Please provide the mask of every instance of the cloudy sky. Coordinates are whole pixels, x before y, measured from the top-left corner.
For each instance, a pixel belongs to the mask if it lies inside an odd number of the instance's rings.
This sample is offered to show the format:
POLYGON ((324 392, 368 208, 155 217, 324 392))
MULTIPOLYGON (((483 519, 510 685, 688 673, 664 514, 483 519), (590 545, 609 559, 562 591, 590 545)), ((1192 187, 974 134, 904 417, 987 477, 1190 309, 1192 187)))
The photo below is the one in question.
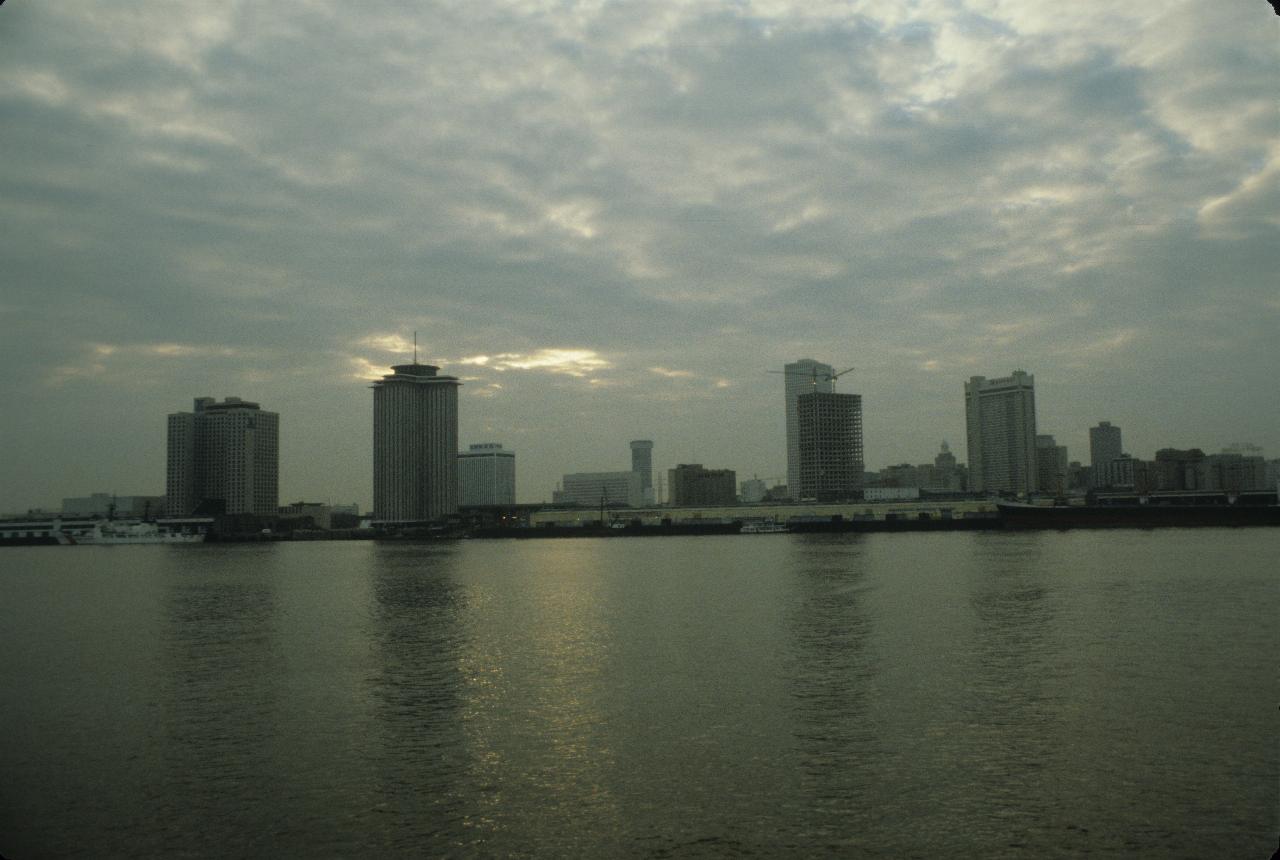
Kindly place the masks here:
POLYGON ((803 356, 855 369, 839 389, 863 394, 868 467, 930 461, 944 438, 964 457, 963 380, 1024 369, 1036 376, 1039 427, 1087 462, 1087 427, 1104 418, 1123 426, 1126 450, 1149 458, 1157 447, 1254 443, 1280 455, 1280 20, 1263 0, 1126 4, 1024 0, 517 2, 11 2, 0 6, 0 511, 57 504, 63 495, 163 493, 165 415, 203 395, 251 398, 281 414, 281 500, 371 501, 371 378, 408 356, 416 329, 424 357, 462 378, 461 442, 497 441, 517 450, 520 500, 547 499, 562 472, 628 468, 628 439, 653 438, 657 466, 693 461, 772 479, 785 474, 782 377, 766 372, 803 356))

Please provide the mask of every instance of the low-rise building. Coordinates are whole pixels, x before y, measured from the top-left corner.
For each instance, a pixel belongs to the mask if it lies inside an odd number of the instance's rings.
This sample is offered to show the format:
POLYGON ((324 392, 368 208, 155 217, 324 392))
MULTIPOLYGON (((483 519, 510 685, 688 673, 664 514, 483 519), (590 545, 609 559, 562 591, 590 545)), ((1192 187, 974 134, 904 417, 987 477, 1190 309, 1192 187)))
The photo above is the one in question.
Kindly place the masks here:
POLYGON ((1238 492, 1268 489, 1266 461, 1263 457, 1229 452, 1219 454, 1207 455, 1203 462, 1205 474, 1205 489, 1238 492))
POLYGON ((742 481, 740 485, 740 502, 747 504, 753 504, 761 501, 765 498, 768 491, 764 481, 757 478, 753 478, 742 481))
POLYGON ((919 487, 883 486, 881 487, 868 487, 863 489, 862 493, 864 501, 871 502, 900 501, 915 500, 920 498, 920 491, 919 487))
POLYGON ((94 493, 86 497, 63 498, 61 511, 63 516, 109 518, 136 518, 149 519, 161 516, 165 513, 166 496, 119 496, 108 493, 94 493))
POLYGON ((731 505, 736 503, 736 474, 733 470, 723 469, 706 469, 700 464, 681 464, 668 471, 671 507, 731 505))
POLYGON ((558 505, 571 505, 583 507, 615 506, 638 507, 644 505, 644 494, 641 475, 637 471, 613 472, 571 473, 562 477, 562 488, 553 493, 553 502, 558 505))
POLYGON ((334 510, 333 506, 323 503, 311 503, 300 501, 278 508, 279 516, 284 519, 295 519, 310 518, 315 528, 328 530, 333 527, 332 521, 334 510))

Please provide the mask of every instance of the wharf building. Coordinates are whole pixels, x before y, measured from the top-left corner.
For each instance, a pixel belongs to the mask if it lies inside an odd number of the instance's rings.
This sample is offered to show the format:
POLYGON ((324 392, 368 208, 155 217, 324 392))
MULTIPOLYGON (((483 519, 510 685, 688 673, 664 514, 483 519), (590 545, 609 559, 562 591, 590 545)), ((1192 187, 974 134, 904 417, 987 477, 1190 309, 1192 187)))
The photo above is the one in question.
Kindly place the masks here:
POLYGON ((172 517, 188 516, 199 510, 228 514, 276 515, 278 506, 279 415, 262 409, 259 404, 228 396, 221 404, 211 397, 195 398, 193 411, 168 415, 166 482, 166 514, 172 517))
POLYGON ((152 519, 164 515, 167 507, 166 496, 118 496, 108 493, 92 493, 86 497, 71 497, 62 499, 61 513, 65 517, 132 518, 152 519))
POLYGON ((468 451, 458 453, 459 505, 464 507, 483 506, 515 506, 516 485, 515 452, 504 448, 500 443, 489 442, 470 445, 468 451))
POLYGON ((376 521, 407 523, 436 521, 457 513, 459 501, 458 461, 458 389, 461 383, 456 377, 438 375, 439 367, 415 363, 392 366, 393 372, 373 384, 373 512, 376 521))
POLYGON ((298 501, 288 505, 282 506, 278 509, 278 514, 282 519, 291 520, 310 520, 312 528, 327 530, 333 528, 333 520, 334 508, 326 503, 298 501))
POLYGON ((787 485, 793 495, 797 495, 797 491, 801 484, 800 469, 800 428, 798 404, 800 395, 815 393, 834 393, 834 367, 806 358, 784 365, 784 390, 787 455, 787 485))
POLYGON ((993 379, 975 375, 965 384, 969 487, 972 492, 1029 495, 1037 491, 1036 431, 1034 377, 1018 369, 1009 377, 993 379))
POLYGON ((632 471, 640 475, 641 488, 646 504, 654 503, 653 482, 652 453, 654 445, 651 440, 635 440, 630 442, 632 471))
POLYGON ((604 507, 642 507, 645 503, 645 497, 641 482, 640 474, 634 471, 571 473, 563 475, 561 488, 553 493, 553 504, 593 508, 604 507))
POLYGON ((800 394, 796 400, 797 406, 799 486, 797 498, 827 502, 857 498, 863 486, 864 462, 861 395, 816 391, 800 394))
POLYGON ((674 507, 690 507, 732 505, 737 504, 736 473, 731 469, 706 469, 700 464, 681 464, 668 471, 670 505, 674 507))

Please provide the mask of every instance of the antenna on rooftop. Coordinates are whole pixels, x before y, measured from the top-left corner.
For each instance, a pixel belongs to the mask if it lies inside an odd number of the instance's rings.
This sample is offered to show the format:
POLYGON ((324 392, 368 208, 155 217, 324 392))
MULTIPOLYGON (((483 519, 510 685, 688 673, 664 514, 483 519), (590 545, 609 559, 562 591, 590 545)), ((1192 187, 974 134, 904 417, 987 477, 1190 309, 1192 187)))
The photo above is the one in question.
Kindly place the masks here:
POLYGON ((415 329, 414 334, 414 359, 413 363, 416 365, 418 361, 417 333, 415 329))

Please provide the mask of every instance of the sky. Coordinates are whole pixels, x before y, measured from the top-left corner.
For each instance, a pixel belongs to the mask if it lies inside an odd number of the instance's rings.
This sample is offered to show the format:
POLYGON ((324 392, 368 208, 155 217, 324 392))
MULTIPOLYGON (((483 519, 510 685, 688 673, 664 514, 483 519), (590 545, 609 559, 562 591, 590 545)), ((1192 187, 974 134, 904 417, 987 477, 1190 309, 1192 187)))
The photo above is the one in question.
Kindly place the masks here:
POLYGON ((846 369, 838 390, 862 394, 867 468, 932 461, 943 439, 965 460, 963 381, 974 375, 1035 374, 1038 427, 1087 463, 1087 428, 1103 419, 1122 426, 1127 452, 1251 443, 1280 458, 1280 20, 1264 0, 1128 4, 1023 0, 512 2, 35 2, 15 0, 0 7, 0 511, 57 506, 65 495, 164 493, 165 417, 202 396, 242 396, 281 414, 280 501, 371 502, 371 380, 411 357, 415 331, 422 358, 461 378, 460 444, 495 441, 516 451, 519 501, 547 500, 564 472, 629 469, 629 439, 653 439, 655 468, 693 461, 772 481, 785 475, 783 376, 768 373, 804 356, 846 369))

